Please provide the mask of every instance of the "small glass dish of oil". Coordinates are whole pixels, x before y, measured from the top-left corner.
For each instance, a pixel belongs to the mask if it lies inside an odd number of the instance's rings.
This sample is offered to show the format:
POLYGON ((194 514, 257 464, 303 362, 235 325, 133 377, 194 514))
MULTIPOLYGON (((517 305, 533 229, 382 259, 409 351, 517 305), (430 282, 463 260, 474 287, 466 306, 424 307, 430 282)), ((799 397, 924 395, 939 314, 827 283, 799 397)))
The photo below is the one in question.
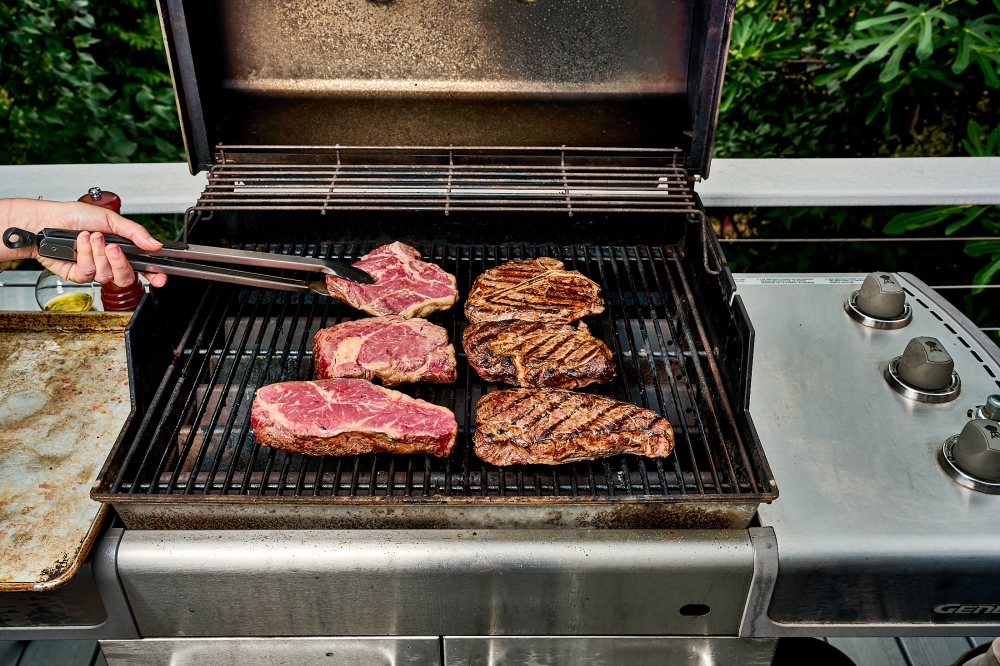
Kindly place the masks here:
POLYGON ((39 277, 35 286, 35 297, 40 308, 45 311, 56 312, 84 312, 93 309, 98 290, 95 283, 79 284, 64 279, 48 270, 44 270, 39 277))

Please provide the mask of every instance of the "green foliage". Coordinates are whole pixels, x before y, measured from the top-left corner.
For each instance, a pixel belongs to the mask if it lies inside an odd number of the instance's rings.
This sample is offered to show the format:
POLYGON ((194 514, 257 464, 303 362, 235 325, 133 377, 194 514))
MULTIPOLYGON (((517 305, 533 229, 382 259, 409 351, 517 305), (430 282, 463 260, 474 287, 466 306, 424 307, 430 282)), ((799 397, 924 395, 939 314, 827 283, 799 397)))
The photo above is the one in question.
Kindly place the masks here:
MULTIPOLYGON (((960 206, 939 206, 895 215, 883 228, 884 233, 894 235, 935 226, 952 219, 943 232, 948 237, 979 219, 987 233, 1000 233, 1000 209, 994 206, 958 205, 960 206)), ((965 253, 973 257, 992 255, 988 264, 976 273, 972 284, 988 284, 1000 268, 1000 240, 991 241, 970 241, 966 243, 965 253)), ((1000 125, 989 134, 985 146, 981 139, 983 128, 974 122, 970 122, 968 128, 969 139, 963 143, 969 153, 975 156, 996 156, 1000 143, 1000 125)), ((983 291, 979 289, 972 293, 977 294, 983 291)))
POLYGON ((802 2, 783 0, 738 0, 717 142, 717 157, 912 156, 962 154, 962 130, 971 122, 994 125, 1000 109, 989 90, 1000 85, 1000 0, 944 0, 936 6, 874 0, 825 0, 802 2))
POLYGON ((85 0, 8 0, 0 5, 0 163, 30 163, 172 161, 184 159, 172 91, 166 68, 158 20, 151 4, 141 0, 107 0, 93 7, 85 0))

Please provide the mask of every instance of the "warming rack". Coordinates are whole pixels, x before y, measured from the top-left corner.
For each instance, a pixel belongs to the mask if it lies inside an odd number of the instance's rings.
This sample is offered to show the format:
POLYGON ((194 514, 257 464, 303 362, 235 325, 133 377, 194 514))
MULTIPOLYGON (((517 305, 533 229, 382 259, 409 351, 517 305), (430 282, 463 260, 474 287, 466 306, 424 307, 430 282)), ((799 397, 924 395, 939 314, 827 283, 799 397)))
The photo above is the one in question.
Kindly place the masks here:
POLYGON ((497 147, 243 146, 219 145, 208 178, 208 185, 193 210, 205 213, 217 210, 294 210, 298 211, 377 210, 494 211, 501 210, 527 212, 564 211, 571 216, 576 212, 698 213, 681 148, 497 147))

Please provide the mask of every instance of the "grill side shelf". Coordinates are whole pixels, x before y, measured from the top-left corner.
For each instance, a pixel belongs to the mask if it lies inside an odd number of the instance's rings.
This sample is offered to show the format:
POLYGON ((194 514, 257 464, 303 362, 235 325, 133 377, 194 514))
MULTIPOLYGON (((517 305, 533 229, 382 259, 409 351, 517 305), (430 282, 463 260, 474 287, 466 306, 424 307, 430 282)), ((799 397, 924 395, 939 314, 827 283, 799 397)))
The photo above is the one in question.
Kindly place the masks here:
MULTIPOLYGON (((416 384, 402 389, 411 395, 450 408, 459 423, 459 442, 450 458, 373 454, 340 458, 303 456, 258 446, 249 427, 249 409, 256 389, 272 382, 313 378, 311 339, 317 330, 363 315, 327 297, 199 283, 186 284, 186 307, 165 301, 149 307, 164 327, 145 326, 144 335, 157 335, 131 363, 147 397, 136 398, 145 407, 116 446, 91 496, 116 507, 129 527, 443 527, 447 526, 690 527, 746 527, 759 504, 776 496, 755 452, 744 449, 745 436, 733 421, 715 359, 706 353, 701 319, 676 247, 567 245, 419 245, 422 255, 457 276, 462 303, 478 273, 511 259, 552 255, 603 285, 606 312, 585 320, 593 333, 607 343, 615 355, 619 375, 609 384, 587 389, 657 411, 673 423, 677 444, 676 452, 664 460, 625 456, 568 465, 497 468, 476 458, 471 443, 477 398, 502 386, 483 382, 466 363, 460 337, 466 324, 460 305, 429 318, 448 330, 459 354, 459 380, 453 385, 416 384), (175 343, 171 364, 143 362, 175 343)), ((373 242, 244 246, 249 249, 322 257, 350 263, 375 246, 373 242)))

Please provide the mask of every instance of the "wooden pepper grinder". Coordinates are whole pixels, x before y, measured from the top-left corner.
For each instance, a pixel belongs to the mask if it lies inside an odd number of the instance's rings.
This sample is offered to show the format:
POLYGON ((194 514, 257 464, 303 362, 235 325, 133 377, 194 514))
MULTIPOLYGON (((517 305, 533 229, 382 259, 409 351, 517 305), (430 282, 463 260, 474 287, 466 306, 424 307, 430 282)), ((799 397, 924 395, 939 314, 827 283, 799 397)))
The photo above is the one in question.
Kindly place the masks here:
MULTIPOLYGON (((120 287, 111 282, 107 282, 101 286, 101 299, 105 311, 134 311, 145 292, 145 291, 137 275, 132 284, 126 287, 120 287)), ((115 193, 102 191, 100 187, 91 187, 85 196, 80 197, 78 201, 111 210, 116 213, 120 214, 121 208, 121 200, 115 193)))

